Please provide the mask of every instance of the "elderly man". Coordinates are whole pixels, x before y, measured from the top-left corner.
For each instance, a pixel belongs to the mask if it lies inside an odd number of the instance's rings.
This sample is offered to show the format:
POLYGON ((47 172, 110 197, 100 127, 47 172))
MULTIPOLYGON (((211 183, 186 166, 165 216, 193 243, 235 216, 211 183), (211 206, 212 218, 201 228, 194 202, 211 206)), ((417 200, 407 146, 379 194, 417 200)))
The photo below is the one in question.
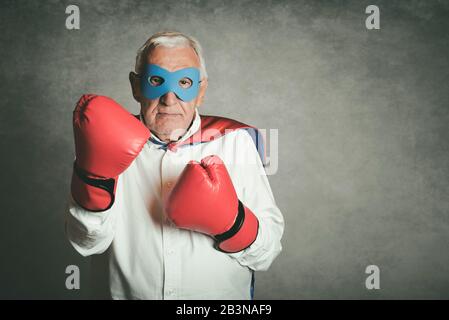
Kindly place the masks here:
POLYGON ((66 232, 70 242, 81 255, 106 258, 110 297, 114 299, 253 299, 254 271, 267 270, 282 249, 281 240, 285 222, 275 203, 263 166, 263 149, 257 129, 227 118, 200 115, 197 111, 203 100, 208 84, 205 63, 199 43, 193 38, 178 32, 162 32, 152 36, 138 52, 135 72, 129 73, 134 98, 141 104, 141 113, 134 117, 110 98, 87 94, 79 100, 74 112, 74 129, 76 153, 66 220, 66 232))

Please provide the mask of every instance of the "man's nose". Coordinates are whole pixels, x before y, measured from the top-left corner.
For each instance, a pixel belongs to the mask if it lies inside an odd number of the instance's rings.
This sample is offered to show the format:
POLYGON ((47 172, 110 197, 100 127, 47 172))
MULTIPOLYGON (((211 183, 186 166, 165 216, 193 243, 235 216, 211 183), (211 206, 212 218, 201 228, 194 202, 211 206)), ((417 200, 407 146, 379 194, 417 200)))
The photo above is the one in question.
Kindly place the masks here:
POLYGON ((165 105, 169 106, 170 105, 176 104, 178 101, 178 99, 174 92, 172 92, 170 91, 161 97, 161 102, 165 105))

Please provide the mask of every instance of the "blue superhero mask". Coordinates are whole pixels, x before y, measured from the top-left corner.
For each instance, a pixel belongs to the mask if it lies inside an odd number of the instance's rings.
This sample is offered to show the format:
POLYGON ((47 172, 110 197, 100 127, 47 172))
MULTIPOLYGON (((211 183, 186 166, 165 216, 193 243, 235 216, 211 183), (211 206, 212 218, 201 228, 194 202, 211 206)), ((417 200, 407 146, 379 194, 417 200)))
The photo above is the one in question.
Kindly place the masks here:
POLYGON ((141 91, 144 96, 149 99, 155 99, 164 95, 170 92, 174 92, 178 98, 186 102, 190 101, 197 97, 199 91, 200 75, 199 69, 192 67, 186 68, 172 72, 169 71, 154 64, 147 64, 143 72, 140 83, 141 87, 141 91), (180 82, 183 78, 187 78, 191 80, 192 83, 190 87, 184 88, 180 86, 180 82))

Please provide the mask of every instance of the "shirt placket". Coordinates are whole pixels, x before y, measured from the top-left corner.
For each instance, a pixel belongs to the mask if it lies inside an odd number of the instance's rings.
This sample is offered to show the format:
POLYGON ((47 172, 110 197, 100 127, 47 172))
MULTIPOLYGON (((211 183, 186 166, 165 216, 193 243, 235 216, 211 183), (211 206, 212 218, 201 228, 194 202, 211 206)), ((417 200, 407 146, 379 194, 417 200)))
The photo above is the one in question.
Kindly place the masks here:
MULTIPOLYGON (((164 272, 163 295, 165 300, 177 299, 179 298, 180 278, 181 273, 179 260, 178 257, 179 253, 175 246, 176 244, 178 231, 172 222, 167 217, 162 225, 164 266, 164 272)), ((165 199, 168 194, 174 186, 174 180, 173 173, 176 172, 175 163, 176 154, 169 150, 167 150, 162 158, 161 171, 161 180, 162 186, 161 190, 162 194, 162 199, 165 199)))

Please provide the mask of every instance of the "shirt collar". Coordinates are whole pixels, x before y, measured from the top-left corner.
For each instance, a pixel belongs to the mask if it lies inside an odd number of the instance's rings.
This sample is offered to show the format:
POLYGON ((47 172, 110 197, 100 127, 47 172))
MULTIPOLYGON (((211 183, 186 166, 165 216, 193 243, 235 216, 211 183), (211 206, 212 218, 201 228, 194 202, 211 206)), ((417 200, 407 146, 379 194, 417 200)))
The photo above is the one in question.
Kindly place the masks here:
MULTIPOLYGON (((172 143, 176 143, 174 144, 180 143, 185 140, 192 136, 194 133, 198 131, 201 125, 201 118, 200 116, 197 108, 195 108, 195 112, 194 119, 190 127, 185 133, 178 141, 169 143, 161 141, 159 138, 154 135, 151 135, 150 139, 148 140, 150 144, 151 144, 159 148, 166 149, 169 144, 172 143)), ((141 113, 140 112, 139 117, 139 118, 142 123, 144 123, 143 118, 141 113)))

